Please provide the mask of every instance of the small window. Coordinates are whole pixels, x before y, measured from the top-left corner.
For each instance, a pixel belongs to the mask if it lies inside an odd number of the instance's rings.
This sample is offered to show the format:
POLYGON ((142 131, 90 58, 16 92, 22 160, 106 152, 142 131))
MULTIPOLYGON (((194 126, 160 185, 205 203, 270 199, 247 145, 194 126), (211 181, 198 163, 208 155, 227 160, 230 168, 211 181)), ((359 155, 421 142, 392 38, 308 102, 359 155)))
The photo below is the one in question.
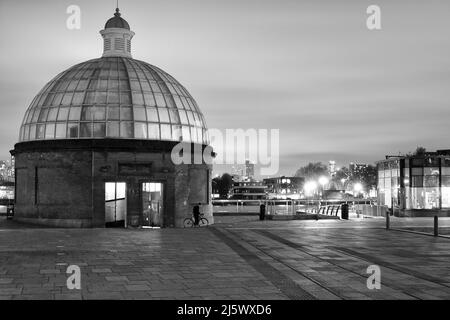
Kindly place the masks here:
POLYGON ((424 179, 424 186, 427 187, 439 187, 439 177, 437 176, 425 176, 424 179))
POLYGON ((169 123, 170 122, 168 110, 167 108, 158 108, 160 122, 165 122, 169 123))
POLYGON ((120 104, 124 105, 124 104, 128 105, 131 104, 130 96, 130 92, 121 92, 120 95, 120 104))
POLYGON ((158 116, 157 109, 152 107, 147 107, 147 118, 149 122, 159 122, 159 118, 158 116))
POLYGON ((143 96, 141 92, 132 92, 132 100, 134 105, 144 105, 144 101, 143 96))
POLYGON ((70 110, 69 116, 69 120, 80 120, 81 108, 80 106, 74 106, 76 107, 71 107, 70 110))
POLYGON ((55 130, 55 124, 53 123, 48 123, 46 126, 45 135, 45 139, 52 139, 54 138, 55 130))
POLYGON ((112 50, 111 49, 111 39, 108 38, 104 40, 104 51, 112 50))
POLYGON ((75 105, 79 105, 83 103, 84 97, 84 92, 75 92, 74 97, 73 95, 73 99, 71 103, 75 105))
POLYGON ((106 107, 101 106, 97 106, 93 108, 93 119, 96 120, 105 120, 106 114, 106 107))
POLYGON ((35 139, 36 135, 36 125, 31 125, 30 128, 30 132, 29 139, 31 140, 35 139))
POLYGON ((57 107, 55 108, 49 108, 48 117, 47 116, 47 121, 56 121, 57 116, 58 112, 58 108, 57 107))
POLYGON ((39 120, 37 121, 41 122, 45 122, 47 118, 48 110, 48 108, 43 108, 43 110, 42 108, 39 116, 39 120))
POLYGON ((135 138, 146 139, 147 139, 147 124, 145 123, 140 122, 136 122, 134 126, 135 136, 135 138))
POLYGON ((80 126, 80 137, 87 138, 93 137, 92 136, 92 123, 90 122, 88 123, 81 123, 80 126))
POLYGON ((113 121, 115 122, 108 122, 107 127, 107 136, 110 137, 119 137, 119 122, 113 121))
POLYGON ((191 139, 190 130, 188 126, 184 126, 183 125, 182 130, 183 141, 190 141, 191 139))
POLYGON ((177 109, 169 109, 170 119, 171 119, 171 123, 175 124, 179 124, 180 122, 179 114, 177 109))
POLYGON ((182 130, 180 125, 172 125, 172 140, 177 141, 182 141, 182 130))
POLYGON ((152 107, 156 106, 156 103, 154 97, 152 93, 144 93, 145 105, 148 106, 152 106, 152 107))
POLYGON ((66 105, 64 106, 70 105, 72 100, 73 94, 71 91, 70 93, 66 93, 63 98, 62 103, 62 105, 66 105))
POLYGON ((78 127, 78 123, 74 122, 70 123, 68 123, 67 132, 67 137, 72 138, 78 138, 79 129, 78 127))
POLYGON ((106 136, 106 127, 105 123, 101 122, 102 123, 94 123, 93 128, 93 133, 94 137, 101 138, 106 136))
POLYGON ((124 43, 124 39, 119 38, 115 38, 114 43, 114 49, 117 50, 123 51, 125 46, 124 43))
POLYGON ((134 120, 137 121, 146 121, 146 112, 144 107, 134 107, 134 120))
POLYGON ((93 117, 93 107, 91 106, 83 106, 82 109, 81 116, 81 120, 83 120, 92 121, 93 117))
POLYGON ((113 104, 112 106, 108 106, 108 120, 119 120, 120 118, 120 109, 118 105, 114 106, 113 104))
POLYGON ((153 139, 157 140, 160 139, 160 133, 159 124, 153 123, 149 123, 148 126, 148 137, 149 139, 153 139))
POLYGON ((131 122, 121 122, 120 132, 120 136, 124 138, 133 138, 133 123, 131 122))
POLYGON ((132 107, 121 107, 120 110, 120 114, 121 120, 132 120, 133 115, 132 112, 132 107))
POLYGON ((108 91, 108 104, 114 104, 119 103, 119 92, 115 91, 108 91))
POLYGON ((423 176, 412 176, 412 182, 411 186, 414 187, 423 187, 423 176))
POLYGON ((161 139, 166 140, 170 140, 172 139, 171 130, 171 125, 161 124, 161 139))
POLYGON ((58 121, 66 121, 68 117, 69 109, 70 108, 61 108, 59 109, 58 118, 57 116, 58 121))
POLYGON ((184 124, 188 125, 189 123, 186 113, 184 110, 179 110, 179 115, 181 119, 181 123, 184 124))
POLYGON ((130 80, 131 90, 140 91, 141 91, 141 88, 138 80, 130 80))
POLYGON ((57 123, 56 128, 56 132, 55 137, 58 138, 66 138, 66 135, 67 127, 66 123, 57 123))
POLYGON ((155 96, 154 94, 156 101, 156 103, 158 107, 166 107, 166 104, 164 98, 162 94, 159 94, 155 93, 155 96))

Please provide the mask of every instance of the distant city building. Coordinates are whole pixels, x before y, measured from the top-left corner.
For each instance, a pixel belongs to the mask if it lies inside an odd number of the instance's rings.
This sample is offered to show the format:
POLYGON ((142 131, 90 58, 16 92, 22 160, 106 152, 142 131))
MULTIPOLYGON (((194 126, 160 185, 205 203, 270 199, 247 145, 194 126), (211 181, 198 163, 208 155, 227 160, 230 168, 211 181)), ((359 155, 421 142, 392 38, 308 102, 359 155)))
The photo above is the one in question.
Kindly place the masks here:
POLYGON ((14 199, 14 184, 11 182, 4 182, 0 181, 0 199, 14 199))
POLYGON ((251 180, 254 178, 254 169, 255 165, 248 160, 246 160, 245 165, 245 173, 246 179, 251 180))
POLYGON ((349 165, 349 172, 351 176, 357 176, 363 173, 363 171, 367 169, 368 168, 368 164, 359 164, 352 162, 349 165))
POLYGON ((439 150, 435 152, 428 152, 422 155, 391 156, 387 156, 385 160, 377 161, 378 179, 378 203, 392 208, 392 205, 399 210, 394 213, 405 216, 413 216, 430 215, 438 213, 450 215, 450 150, 439 150))
POLYGON ((10 157, 12 158, 9 160, 0 160, 0 182, 14 182, 15 170, 15 166, 14 157, 10 157))
POLYGON ((267 187, 268 198, 272 199, 284 199, 288 198, 293 199, 300 199, 303 195, 303 188, 305 181, 305 177, 288 177, 283 176, 279 177, 275 177, 262 180, 267 187))
POLYGON ((334 160, 330 160, 328 164, 328 172, 330 176, 330 177, 334 177, 336 173, 337 169, 336 168, 336 162, 334 160))
POLYGON ((232 166, 231 171, 231 176, 232 176, 234 181, 241 181, 245 180, 246 170, 245 165, 240 164, 236 164, 232 166))
POLYGON ((246 159, 245 164, 236 164, 231 167, 231 177, 232 175, 234 181, 238 182, 243 181, 253 181, 254 179, 254 167, 255 165, 248 160, 247 161, 246 159))
POLYGON ((239 182, 235 182, 232 187, 230 199, 237 200, 259 200, 266 199, 266 192, 267 186, 263 182, 257 181, 241 181, 239 182))

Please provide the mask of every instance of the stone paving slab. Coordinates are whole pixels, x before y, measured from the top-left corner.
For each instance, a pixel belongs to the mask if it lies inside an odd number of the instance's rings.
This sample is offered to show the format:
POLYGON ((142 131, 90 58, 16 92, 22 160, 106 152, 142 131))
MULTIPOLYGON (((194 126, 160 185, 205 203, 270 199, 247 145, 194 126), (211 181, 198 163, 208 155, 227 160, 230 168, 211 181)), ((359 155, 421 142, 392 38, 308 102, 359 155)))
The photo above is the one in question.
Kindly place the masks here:
MULTIPOLYGON (((281 299, 450 299, 450 274, 448 265, 450 254, 450 239, 432 237, 409 233, 384 230, 384 219, 364 219, 345 221, 258 221, 256 217, 247 217, 240 220, 221 218, 221 223, 209 228, 181 229, 59 229, 31 228, 0 220, 0 299, 232 299, 248 300, 281 299), (81 290, 68 290, 66 282, 69 275, 65 272, 69 265, 78 265, 81 270, 81 290), (381 290, 367 289, 367 267, 374 264, 381 268, 381 290)), ((395 224, 407 227, 418 227, 430 221, 417 219, 397 220, 395 224)), ((446 225, 450 220, 443 219, 440 225, 446 225)))

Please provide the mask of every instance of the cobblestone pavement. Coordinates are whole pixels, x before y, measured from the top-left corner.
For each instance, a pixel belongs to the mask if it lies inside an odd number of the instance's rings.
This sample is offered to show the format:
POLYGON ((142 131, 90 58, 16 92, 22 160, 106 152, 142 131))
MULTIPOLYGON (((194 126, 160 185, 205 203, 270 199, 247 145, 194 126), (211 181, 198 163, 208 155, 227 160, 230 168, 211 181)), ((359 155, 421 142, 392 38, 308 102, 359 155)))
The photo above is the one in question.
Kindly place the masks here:
MULTIPOLYGON (((0 218, 0 299, 450 299, 450 239, 384 229, 383 219, 340 221, 259 221, 254 217, 220 217, 215 227, 184 229, 60 229, 28 228, 0 218), (368 290, 367 285, 367 266, 376 264, 381 268, 381 290, 368 290), (69 290, 66 286, 68 265, 78 265, 81 269, 81 290, 69 290)), ((412 219, 394 220, 397 226, 414 227, 428 224, 429 220, 412 219)), ((450 224, 450 219, 439 221, 444 226, 450 224)))

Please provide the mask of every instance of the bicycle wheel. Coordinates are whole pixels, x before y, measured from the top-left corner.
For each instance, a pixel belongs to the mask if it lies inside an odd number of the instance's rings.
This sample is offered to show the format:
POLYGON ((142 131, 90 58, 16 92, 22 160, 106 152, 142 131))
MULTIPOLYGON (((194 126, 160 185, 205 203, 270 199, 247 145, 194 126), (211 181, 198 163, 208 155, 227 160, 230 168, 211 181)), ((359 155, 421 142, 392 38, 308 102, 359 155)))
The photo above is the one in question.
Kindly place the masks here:
POLYGON ((201 218, 199 222, 199 226, 207 226, 209 225, 209 221, 205 218, 201 218))
POLYGON ((192 219, 191 218, 187 218, 185 219, 183 224, 185 228, 192 227, 193 227, 193 223, 194 224, 192 219))

